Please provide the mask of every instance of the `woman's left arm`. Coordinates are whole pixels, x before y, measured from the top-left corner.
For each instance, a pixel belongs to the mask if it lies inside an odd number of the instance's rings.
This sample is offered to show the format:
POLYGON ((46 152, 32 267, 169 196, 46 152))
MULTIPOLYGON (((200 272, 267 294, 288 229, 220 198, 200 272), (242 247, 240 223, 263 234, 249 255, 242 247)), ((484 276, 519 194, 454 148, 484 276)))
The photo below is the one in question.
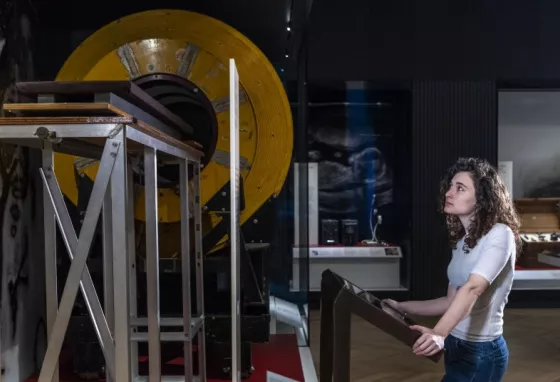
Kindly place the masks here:
POLYGON ((476 301, 488 287, 490 284, 487 279, 477 274, 471 274, 465 284, 459 288, 454 300, 434 328, 433 331, 443 337, 447 337, 450 333, 458 324, 462 320, 469 314, 476 301))
POLYGON ((417 325, 410 328, 423 333, 413 346, 414 353, 418 355, 430 356, 442 350, 444 340, 450 333, 470 312, 477 300, 494 281, 511 258, 512 248, 515 244, 512 231, 508 227, 498 226, 490 231, 481 250, 480 256, 466 283, 459 288, 450 306, 433 329, 417 325))

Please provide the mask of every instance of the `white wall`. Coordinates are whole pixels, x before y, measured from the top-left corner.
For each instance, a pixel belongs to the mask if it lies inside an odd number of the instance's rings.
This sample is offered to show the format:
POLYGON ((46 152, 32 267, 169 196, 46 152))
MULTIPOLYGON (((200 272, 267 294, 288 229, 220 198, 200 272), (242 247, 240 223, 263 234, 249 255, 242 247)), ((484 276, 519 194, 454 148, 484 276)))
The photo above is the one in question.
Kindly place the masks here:
POLYGON ((499 97, 499 134, 498 138, 499 146, 498 151, 499 161, 513 161, 513 198, 536 196, 560 196, 560 92, 500 92, 499 97), (547 194, 535 193, 537 189, 545 190, 547 194))

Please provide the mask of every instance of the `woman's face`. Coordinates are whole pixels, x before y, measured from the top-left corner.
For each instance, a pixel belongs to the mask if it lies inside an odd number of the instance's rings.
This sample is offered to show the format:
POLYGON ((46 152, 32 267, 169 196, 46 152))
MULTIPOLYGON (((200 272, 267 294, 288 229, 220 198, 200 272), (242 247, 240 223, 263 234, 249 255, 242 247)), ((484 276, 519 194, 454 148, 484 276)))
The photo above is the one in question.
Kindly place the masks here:
POLYGON ((444 211, 445 213, 460 216, 469 216, 474 212, 476 204, 476 197, 474 184, 470 175, 468 172, 458 172, 453 178, 445 197, 446 197, 444 211))

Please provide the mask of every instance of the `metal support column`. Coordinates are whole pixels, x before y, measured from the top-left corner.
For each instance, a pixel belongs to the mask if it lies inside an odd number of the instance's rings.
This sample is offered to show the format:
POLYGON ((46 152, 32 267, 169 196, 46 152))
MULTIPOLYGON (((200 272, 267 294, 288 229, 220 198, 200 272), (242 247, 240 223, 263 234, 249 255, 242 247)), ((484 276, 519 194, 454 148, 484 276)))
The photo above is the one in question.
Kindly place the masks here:
POLYGON ((131 362, 129 313, 130 315, 128 282, 129 276, 128 259, 126 255, 128 251, 127 234, 130 228, 127 213, 128 195, 127 172, 126 131, 121 130, 114 139, 124 147, 117 153, 115 166, 111 180, 112 210, 113 245, 114 299, 114 326, 116 359, 115 382, 131 381, 131 373, 130 366, 131 362))
MULTIPOLYGON (((128 273, 129 281, 129 304, 130 310, 129 315, 132 321, 138 317, 137 298, 137 277, 136 254, 136 238, 134 214, 135 204, 135 194, 132 168, 127 161, 126 182, 127 201, 126 208, 126 216, 128 225, 127 230, 127 256, 129 275, 128 273)), ((131 375, 134 376, 138 375, 138 342, 132 341, 130 345, 130 361, 131 375)), ((138 330, 135 326, 131 330, 131 336, 138 330)))
MULTIPOLYGON (((203 262, 202 233, 201 203, 200 198, 200 162, 193 164, 194 200, 194 218, 195 230, 194 228, 195 242, 196 270, 196 295, 197 315, 200 319, 200 328, 198 340, 198 354, 199 374, 200 382, 206 382, 206 347, 205 324, 204 297, 203 262)), ((194 336, 193 331, 191 331, 191 338, 194 336)))
MULTIPOLYGON (((104 198, 102 215, 103 241, 103 263, 104 295, 105 315, 107 319, 107 323, 110 331, 114 336, 114 285, 113 258, 112 235, 112 202, 111 185, 109 184, 106 192, 104 198)), ((106 382, 115 382, 107 369, 106 374, 106 382)))
MULTIPOLYGON (((191 336, 191 319, 192 315, 191 308, 191 273, 190 264, 190 232, 189 189, 188 185, 189 173, 188 175, 189 168, 187 160, 180 160, 180 179, 181 223, 181 248, 182 282, 183 325, 184 337, 190 340, 191 336)), ((191 381, 193 377, 192 341, 189 340, 184 342, 184 365, 185 381, 191 381)))
POLYGON ((146 228, 146 254, 147 304, 149 343, 149 382, 159 382, 161 377, 160 313, 159 304, 159 252, 158 207, 157 174, 157 161, 156 152, 153 148, 147 147, 144 150, 145 192, 146 228))
MULTIPOLYGON (((46 307, 46 324, 49 342, 52 337, 52 333, 58 309, 57 267, 56 244, 56 221, 54 207, 51 202, 48 190, 44 186, 43 191, 44 225, 45 277, 46 307)), ((45 142, 42 154, 42 170, 43 172, 53 168, 54 164, 52 146, 51 142, 45 142)), ((58 358, 51 379, 52 382, 58 382, 59 378, 58 367, 58 358)))

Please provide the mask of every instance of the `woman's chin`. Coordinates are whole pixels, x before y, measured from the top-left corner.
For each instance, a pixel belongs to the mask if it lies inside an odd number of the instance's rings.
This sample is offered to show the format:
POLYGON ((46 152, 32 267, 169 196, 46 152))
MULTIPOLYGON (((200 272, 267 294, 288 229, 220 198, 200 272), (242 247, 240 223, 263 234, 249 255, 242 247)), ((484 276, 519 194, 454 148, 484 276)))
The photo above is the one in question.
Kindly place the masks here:
POLYGON ((456 214, 452 206, 445 206, 444 208, 444 212, 447 214, 452 215, 456 215, 456 214))

